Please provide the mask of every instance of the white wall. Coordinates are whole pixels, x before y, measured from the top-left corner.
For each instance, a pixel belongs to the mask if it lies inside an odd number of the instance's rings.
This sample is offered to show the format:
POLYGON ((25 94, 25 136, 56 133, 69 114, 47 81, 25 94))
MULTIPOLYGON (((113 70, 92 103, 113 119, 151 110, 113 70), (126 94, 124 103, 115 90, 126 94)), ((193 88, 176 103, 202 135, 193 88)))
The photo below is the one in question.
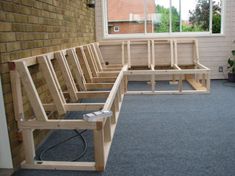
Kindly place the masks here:
MULTIPOLYGON (((222 36, 209 36, 194 37, 197 38, 199 42, 200 62, 210 68, 212 71, 211 77, 214 79, 223 79, 226 74, 227 73, 222 73, 218 72, 218 67, 220 66, 224 66, 224 70, 226 70, 227 66, 227 60, 230 55, 232 49, 235 49, 235 43, 233 42, 235 39, 235 0, 225 0, 224 15, 224 35, 222 36)), ((102 0, 97 0, 96 3, 96 33, 97 41, 99 41, 104 40, 103 36, 102 7, 102 0)))
POLYGON ((1 74, 0 76, 0 168, 8 169, 12 169, 13 167, 12 162, 12 158, 10 149, 9 138, 7 128, 7 126, 5 112, 3 98, 2 89, 1 78, 1 74))

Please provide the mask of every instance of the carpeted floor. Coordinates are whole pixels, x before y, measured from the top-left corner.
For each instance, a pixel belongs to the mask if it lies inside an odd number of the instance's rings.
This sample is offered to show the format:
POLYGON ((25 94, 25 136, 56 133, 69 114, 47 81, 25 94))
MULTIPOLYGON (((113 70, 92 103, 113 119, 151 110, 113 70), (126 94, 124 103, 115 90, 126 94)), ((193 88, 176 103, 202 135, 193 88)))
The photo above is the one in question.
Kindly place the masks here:
MULTIPOLYGON (((105 172, 101 173, 93 172, 63 171, 21 170, 15 172, 14 176, 108 176, 202 176, 231 176, 235 175, 235 87, 224 86, 223 81, 212 81, 212 87, 211 94, 202 95, 168 95, 146 96, 140 95, 130 96, 125 96, 119 120, 105 172)), ((74 147, 75 142, 71 142, 68 146, 74 147)), ((62 145, 60 150, 65 150, 66 145, 62 145)), ((92 152, 88 152, 87 156, 92 156, 92 152)), ((65 157, 72 157, 67 154, 65 157)), ((137 85, 129 85, 129 87, 137 85)))

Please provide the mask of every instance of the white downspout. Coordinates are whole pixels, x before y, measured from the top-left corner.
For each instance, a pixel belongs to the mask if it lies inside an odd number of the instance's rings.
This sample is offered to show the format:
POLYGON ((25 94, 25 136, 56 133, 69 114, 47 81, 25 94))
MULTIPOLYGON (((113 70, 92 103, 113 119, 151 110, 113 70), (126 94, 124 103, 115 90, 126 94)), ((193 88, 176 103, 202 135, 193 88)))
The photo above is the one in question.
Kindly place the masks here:
POLYGON ((8 131, 6 119, 4 103, 3 98, 2 87, 1 78, 1 74, 0 76, 0 169, 11 169, 13 168, 12 159, 11 151, 10 146, 8 131))

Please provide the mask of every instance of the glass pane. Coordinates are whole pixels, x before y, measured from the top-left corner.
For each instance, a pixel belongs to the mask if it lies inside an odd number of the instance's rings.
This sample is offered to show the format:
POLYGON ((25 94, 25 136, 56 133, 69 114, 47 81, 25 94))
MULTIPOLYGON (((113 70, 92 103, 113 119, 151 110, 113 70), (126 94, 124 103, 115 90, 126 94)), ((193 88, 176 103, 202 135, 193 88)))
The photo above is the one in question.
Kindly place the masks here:
POLYGON ((147 9, 147 13, 148 13, 147 17, 148 21, 147 20, 148 30, 146 31, 156 33, 161 33, 170 32, 170 23, 169 16, 170 18, 169 8, 170 4, 169 0, 148 0, 147 9), (152 26, 152 30, 150 30, 150 26, 152 26))
POLYGON ((145 31, 145 25, 144 20, 145 22, 144 4, 144 0, 108 0, 108 33, 111 34, 127 34, 140 33, 144 33, 145 31))
POLYGON ((212 27, 212 33, 221 33, 221 15, 222 1, 220 0, 214 0, 212 1, 213 5, 213 12, 212 27))
POLYGON ((209 0, 181 0, 181 15, 182 31, 185 32, 202 32, 209 31, 209 27, 210 5, 209 0))

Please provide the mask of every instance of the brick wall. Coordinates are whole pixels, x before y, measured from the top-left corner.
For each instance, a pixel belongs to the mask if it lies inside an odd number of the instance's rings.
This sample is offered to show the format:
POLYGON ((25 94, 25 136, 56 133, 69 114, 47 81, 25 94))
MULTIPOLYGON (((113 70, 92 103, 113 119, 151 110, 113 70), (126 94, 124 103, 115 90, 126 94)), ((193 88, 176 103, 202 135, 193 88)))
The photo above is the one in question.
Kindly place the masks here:
MULTIPOLYGON (((86 6, 86 0, 4 0, 6 1, 1 0, 0 3, 0 71, 2 79, 4 99, 9 130, 10 139, 13 158, 14 166, 18 166, 23 159, 23 152, 22 143, 17 140, 17 124, 14 119, 14 115, 9 72, 7 62, 10 61, 30 56, 58 50, 70 47, 76 46, 94 41, 95 39, 94 9, 91 9, 86 6)), ((37 88, 42 98, 47 96, 47 92, 44 87, 42 81, 37 88)), ((24 98, 24 110, 30 114, 31 110, 30 106, 28 104, 27 98, 24 98)), ((35 135, 38 143, 45 133, 36 132, 35 135)))

